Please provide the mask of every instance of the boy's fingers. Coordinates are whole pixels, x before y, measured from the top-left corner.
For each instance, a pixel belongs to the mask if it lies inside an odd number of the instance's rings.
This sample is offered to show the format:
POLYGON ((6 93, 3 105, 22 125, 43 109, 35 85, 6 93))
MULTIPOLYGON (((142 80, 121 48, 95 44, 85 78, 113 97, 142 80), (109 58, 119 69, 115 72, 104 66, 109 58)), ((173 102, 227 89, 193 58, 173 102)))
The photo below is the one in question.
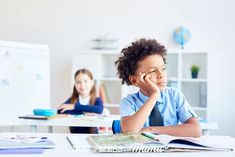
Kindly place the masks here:
MULTIPOLYGON (((144 78, 146 75, 145 73, 140 73, 139 78, 140 79, 138 79, 140 83, 144 83, 144 81, 145 83, 144 78)), ((137 82, 138 82, 138 81, 137 80, 137 82)))
POLYGON ((150 75, 146 75, 145 80, 145 82, 149 85, 154 85, 154 84, 150 79, 150 75))

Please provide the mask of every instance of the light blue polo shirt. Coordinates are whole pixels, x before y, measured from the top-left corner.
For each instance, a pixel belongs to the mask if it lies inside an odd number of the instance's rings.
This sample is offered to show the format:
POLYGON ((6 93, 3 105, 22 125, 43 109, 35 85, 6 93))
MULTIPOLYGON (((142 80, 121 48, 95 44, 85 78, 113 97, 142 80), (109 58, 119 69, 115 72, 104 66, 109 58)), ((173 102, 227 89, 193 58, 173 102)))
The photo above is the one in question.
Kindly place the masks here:
MULTIPOLYGON (((180 124, 178 123, 183 123, 187 120, 192 117, 197 117, 196 113, 195 113, 190 105, 183 95, 178 89, 170 87, 167 87, 165 90, 161 91, 161 95, 159 99, 156 104, 162 116, 164 124, 164 126, 174 126, 180 124)), ((121 100, 120 109, 121 117, 130 116, 131 116, 138 111, 149 98, 143 94, 140 91, 134 94, 130 94, 126 97, 121 100)), ((145 123, 143 127, 148 127, 149 125, 149 118, 148 118, 145 123)))

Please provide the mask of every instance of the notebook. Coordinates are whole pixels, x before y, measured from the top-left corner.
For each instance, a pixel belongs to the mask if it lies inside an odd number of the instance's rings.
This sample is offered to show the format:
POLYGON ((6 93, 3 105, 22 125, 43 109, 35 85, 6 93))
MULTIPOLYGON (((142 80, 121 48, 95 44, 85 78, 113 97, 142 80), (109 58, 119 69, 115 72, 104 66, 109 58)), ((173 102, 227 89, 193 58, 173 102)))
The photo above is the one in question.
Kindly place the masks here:
POLYGON ((228 148, 222 148, 214 145, 210 145, 204 141, 203 141, 199 139, 188 137, 178 137, 167 135, 159 135, 151 133, 144 133, 140 134, 128 134, 106 135, 90 135, 87 139, 90 144, 93 151, 98 152, 168 152, 175 151, 173 152, 182 151, 231 151, 234 149, 228 148))
POLYGON ((1 134, 0 137, 0 151, 12 150, 16 151, 18 151, 13 149, 39 149, 48 149, 55 148, 55 144, 49 139, 46 137, 36 136, 18 135, 5 134, 1 134))
POLYGON ((61 114, 56 114, 58 115, 50 116, 45 116, 35 115, 31 115, 21 116, 17 118, 23 119, 27 119, 42 120, 48 120, 58 118, 66 117, 69 115, 61 114))
POLYGON ((39 148, 30 148, 28 149, 0 149, 0 154, 41 154, 43 153, 45 149, 39 148))

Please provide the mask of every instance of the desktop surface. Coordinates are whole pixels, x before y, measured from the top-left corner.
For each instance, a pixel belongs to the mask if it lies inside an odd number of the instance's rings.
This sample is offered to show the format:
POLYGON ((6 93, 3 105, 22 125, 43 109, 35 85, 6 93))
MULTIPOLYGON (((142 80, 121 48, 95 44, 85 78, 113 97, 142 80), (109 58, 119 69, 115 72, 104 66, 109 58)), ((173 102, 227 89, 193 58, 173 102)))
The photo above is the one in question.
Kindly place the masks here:
MULTIPOLYGON (((60 157, 67 156, 72 157, 76 157, 82 154, 85 154, 89 156, 98 156, 102 157, 109 156, 116 157, 114 156, 121 157, 127 156, 131 157, 131 156, 135 157, 139 156, 140 157, 145 156, 149 156, 153 157, 159 156, 163 157, 164 156, 172 156, 176 157, 180 156, 180 157, 184 156, 197 157, 206 157, 210 156, 217 157, 221 157, 229 156, 234 157, 235 155, 235 151, 209 151, 187 152, 181 152, 159 153, 97 153, 93 152, 89 149, 90 145, 87 141, 87 136, 90 134, 64 134, 52 133, 54 134, 46 133, 8 133, 13 135, 18 134, 22 134, 44 136, 48 137, 51 141, 53 141, 56 145, 55 149, 51 149, 45 150, 43 154, 35 155, 33 156, 48 157, 56 156, 60 157), (72 140, 71 141, 76 148, 75 150, 68 141, 67 137, 72 140)), ((234 138, 227 136, 202 136, 201 138, 205 140, 209 141, 217 145, 225 147, 229 147, 235 149, 235 138, 234 138)), ((20 156, 16 154, 17 155, 7 155, 13 157, 18 156, 16 157, 20 156)), ((20 155, 21 157, 25 155, 20 155)))

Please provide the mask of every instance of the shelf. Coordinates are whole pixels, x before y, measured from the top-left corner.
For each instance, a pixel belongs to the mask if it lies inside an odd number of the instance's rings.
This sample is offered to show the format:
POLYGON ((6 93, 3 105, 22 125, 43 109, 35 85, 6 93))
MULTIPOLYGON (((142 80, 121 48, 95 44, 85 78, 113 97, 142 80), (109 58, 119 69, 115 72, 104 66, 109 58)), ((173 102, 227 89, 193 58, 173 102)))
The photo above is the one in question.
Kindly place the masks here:
POLYGON ((190 78, 185 78, 180 80, 183 82, 205 82, 206 84, 207 80, 208 79, 198 78, 194 79, 190 78))
POLYGON ((119 108, 121 106, 118 104, 114 104, 106 103, 105 102, 104 107, 115 107, 119 108))
POLYGON ((116 77, 103 77, 99 80, 104 81, 120 81, 122 80, 116 77))
POLYGON ((192 107, 194 110, 199 111, 207 111, 207 108, 205 107, 192 107))
POLYGON ((168 81, 174 82, 172 81, 176 82, 180 80, 179 79, 175 77, 171 77, 167 79, 169 80, 168 81))
POLYGON ((187 54, 185 55, 190 54, 207 54, 207 51, 203 51, 205 50, 201 51, 190 50, 184 49, 179 49, 181 50, 177 49, 168 49, 167 54, 170 54, 168 55, 173 54, 184 54, 182 55, 187 54))
MULTIPOLYGON (((208 96, 208 69, 208 54, 206 51, 184 50, 176 49, 178 50, 171 50, 169 48, 167 56, 166 55, 167 61, 166 67, 167 71, 168 79, 167 87, 174 87, 181 91, 187 100, 192 106, 198 116, 203 118, 207 118, 208 112, 208 102, 207 104, 208 96), (191 66, 195 64, 199 66, 200 70, 198 74, 198 78, 194 79, 191 78, 191 66)), ((79 68, 85 68, 90 69, 96 81, 97 85, 103 85, 105 93, 107 100, 103 102, 105 102, 104 106, 113 110, 116 110, 112 113, 119 113, 119 106, 121 99, 129 94, 136 93, 139 89, 138 87, 132 86, 123 85, 117 75, 117 69, 114 64, 120 54, 121 50, 88 50, 84 51, 73 57, 73 73, 79 68), (86 61, 89 57, 90 62, 86 61)), ((99 88, 99 86, 96 87, 99 88)))

